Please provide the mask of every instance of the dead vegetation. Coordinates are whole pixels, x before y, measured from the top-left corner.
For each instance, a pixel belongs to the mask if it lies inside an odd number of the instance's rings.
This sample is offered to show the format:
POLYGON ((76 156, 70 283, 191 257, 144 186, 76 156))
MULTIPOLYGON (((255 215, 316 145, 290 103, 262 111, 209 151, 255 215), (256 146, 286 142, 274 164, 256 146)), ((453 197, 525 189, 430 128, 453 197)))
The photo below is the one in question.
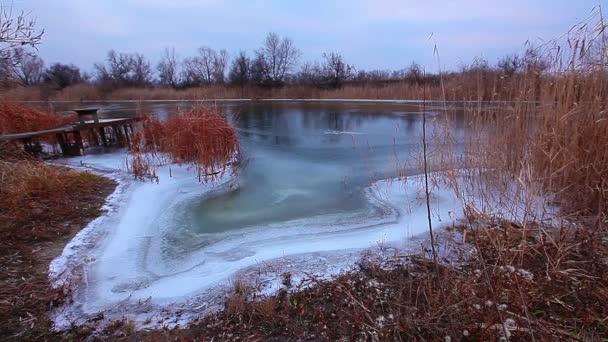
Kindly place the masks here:
POLYGON ((52 330, 52 323, 48 316, 50 310, 65 301, 64 289, 51 289, 48 278, 48 267, 51 260, 60 254, 66 242, 92 219, 101 214, 101 207, 115 186, 115 182, 86 172, 78 172, 61 167, 51 166, 39 161, 25 157, 9 146, 3 145, 0 149, 0 222, 0 263, 2 270, 0 277, 0 340, 47 340, 56 338, 52 330))
POLYGON ((227 171, 236 172, 235 168, 228 170, 230 166, 237 162, 240 156, 240 147, 238 135, 235 129, 223 115, 216 109, 201 107, 195 107, 186 111, 176 113, 163 122, 148 116, 144 116, 142 122, 142 131, 136 134, 130 151, 131 157, 131 170, 138 179, 156 178, 155 168, 158 164, 157 161, 166 157, 172 162, 180 164, 190 164, 195 166, 199 181, 204 182, 216 180, 227 171))
POLYGON ((550 41, 536 51, 537 64, 544 64, 547 71, 531 69, 512 86, 519 91, 519 98, 515 102, 493 103, 490 107, 472 103, 464 112, 464 119, 471 132, 466 138, 465 153, 461 155, 455 152, 453 138, 445 131, 439 141, 444 168, 455 172, 462 169, 477 170, 477 175, 469 178, 480 177, 487 183, 496 184, 503 194, 502 202, 507 206, 523 202, 526 206, 523 211, 534 211, 529 207, 532 197, 543 197, 552 204, 560 207, 562 215, 572 218, 582 218, 595 221, 594 225, 603 225, 608 213, 608 139, 608 41, 601 12, 596 12, 590 20, 570 29, 565 46, 550 41), (513 185, 510 192, 505 188, 506 184, 513 185))
POLYGON ((9 102, 0 102, 0 134, 12 134, 33 131, 43 130, 59 126, 76 120, 75 116, 62 116, 48 113, 26 106, 9 102))

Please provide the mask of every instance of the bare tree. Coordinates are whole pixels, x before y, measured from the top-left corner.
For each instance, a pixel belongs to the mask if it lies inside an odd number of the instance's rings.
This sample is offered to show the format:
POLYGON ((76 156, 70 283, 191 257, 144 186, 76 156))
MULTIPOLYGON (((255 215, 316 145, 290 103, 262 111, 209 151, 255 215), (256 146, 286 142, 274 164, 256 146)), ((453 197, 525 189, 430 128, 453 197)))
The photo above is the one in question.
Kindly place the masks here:
POLYGON ((106 65, 98 63, 95 66, 98 81, 107 86, 116 87, 132 86, 141 87, 149 85, 152 81, 153 74, 151 65, 142 54, 134 53, 135 54, 123 53, 118 53, 113 50, 109 50, 106 61, 106 65))
POLYGON ((150 85, 153 79, 153 73, 151 65, 147 60, 143 54, 136 53, 131 56, 131 85, 138 87, 144 87, 150 85))
POLYGON ((302 65, 297 75, 297 82, 304 85, 309 85, 320 86, 322 82, 323 74, 323 70, 321 65, 317 62, 311 63, 312 62, 307 62, 302 65))
POLYGON ((157 66, 158 74, 159 72, 159 81, 161 85, 168 86, 175 88, 177 87, 179 82, 178 75, 178 62, 174 48, 165 48, 160 61, 157 66))
POLYGON ((36 23, 34 19, 30 19, 24 12, 15 15, 12 10, 12 6, 3 6, 0 3, 0 85, 5 86, 14 83, 15 69, 23 59, 24 54, 34 56, 34 52, 26 49, 31 49, 35 50, 38 44, 40 44, 44 31, 36 29, 36 23))
POLYGON ((200 77, 205 84, 211 84, 213 81, 215 72, 214 67, 217 51, 205 46, 198 49, 199 55, 196 57, 197 61, 198 69, 200 72, 200 77))
POLYGON ((50 85, 55 88, 62 89, 71 85, 77 84, 83 82, 84 80, 83 76, 77 66, 58 63, 53 63, 44 73, 43 78, 44 82, 50 85))
POLYGON ((249 83, 251 78, 251 59, 247 56, 245 51, 240 51, 236 58, 232 62, 230 69, 229 76, 228 76, 230 84, 239 86, 243 87, 249 83))
POLYGON ((35 48, 41 41, 44 31, 36 29, 36 21, 27 17, 24 12, 14 15, 11 6, 5 7, 0 5, 0 62, 13 65, 17 65, 19 61, 16 55, 16 49, 28 47, 35 48))
POLYGON ((203 69, 201 65, 199 57, 192 57, 190 58, 185 58, 183 62, 182 77, 182 84, 185 86, 199 86, 204 84, 203 77, 203 69))
POLYGON ((302 53, 295 46, 292 40, 288 38, 281 38, 275 33, 268 33, 262 47, 257 51, 257 55, 263 63, 261 63, 266 80, 272 85, 282 85, 285 79, 286 74, 292 70, 296 65, 302 53))
POLYGON ((504 75, 508 76, 512 76, 517 72, 521 71, 524 65, 523 61, 518 55, 514 54, 510 54, 505 56, 499 60, 497 64, 498 68, 502 71, 504 75))
POLYGON ((223 84, 225 81, 225 72, 228 62, 229 57, 226 50, 222 49, 214 55, 213 64, 213 74, 214 82, 218 84, 223 84))
POLYGON ((256 56, 251 62, 251 74, 250 78, 252 83, 256 85, 261 86, 267 85, 266 74, 266 68, 264 58, 256 51, 256 56))
POLYGON ((412 62, 412 63, 407 69, 405 73, 404 78, 409 82, 413 84, 421 84, 425 78, 425 74, 423 70, 420 66, 420 65, 415 62, 412 62))
POLYGON ((350 77, 352 72, 354 68, 346 63, 345 62, 343 57, 340 53, 336 52, 323 53, 324 63, 323 68, 326 80, 327 85, 330 87, 337 88, 341 87, 344 82, 350 77))
POLYGON ((228 61, 228 53, 224 50, 217 51, 209 47, 204 46, 198 49, 198 55, 184 60, 184 69, 182 73, 185 84, 189 86, 195 86, 215 84, 222 84, 225 80, 225 71, 228 61))
POLYGON ((18 83, 25 86, 29 86, 38 84, 42 81, 42 77, 44 72, 44 62, 40 57, 32 55, 26 52, 21 48, 16 48, 15 52, 18 58, 17 65, 13 69, 12 75, 18 83))
POLYGON ((113 50, 110 50, 106 59, 106 65, 97 62, 94 66, 97 74, 97 79, 98 81, 110 86, 119 87, 127 85, 129 81, 130 63, 131 59, 129 54, 121 53, 117 53, 113 50))

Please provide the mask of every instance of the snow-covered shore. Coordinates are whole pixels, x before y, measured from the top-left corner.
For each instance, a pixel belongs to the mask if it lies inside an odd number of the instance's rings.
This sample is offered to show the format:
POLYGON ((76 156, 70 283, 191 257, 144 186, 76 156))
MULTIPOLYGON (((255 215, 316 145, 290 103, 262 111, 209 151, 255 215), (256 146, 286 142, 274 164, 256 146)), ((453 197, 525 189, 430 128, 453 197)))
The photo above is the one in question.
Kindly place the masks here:
MULTIPOLYGON (((122 152, 65 159, 65 163, 71 166, 89 168, 114 178, 120 184, 106 205, 107 213, 92 222, 67 245, 62 255, 50 265, 50 278, 58 285, 68 283, 74 290, 74 301, 56 312, 56 326, 62 328, 103 311, 106 318, 128 317, 141 322, 164 315, 156 324, 167 324, 166 318, 187 312, 190 317, 221 303, 222 293, 236 276, 245 277, 268 265, 279 265, 321 275, 336 274, 347 270, 354 265, 362 251, 382 245, 405 249, 412 246, 412 238, 426 232, 427 222, 424 192, 421 177, 411 177, 404 181, 380 181, 365 190, 371 209, 361 212, 325 215, 264 226, 213 234, 196 248, 181 250, 167 247, 183 213, 185 203, 237 187, 238 183, 227 175, 214 184, 200 184, 193 171, 185 166, 169 165, 158 168, 160 183, 135 181, 125 172, 126 153, 122 152)), ((462 216, 462 205, 450 189, 439 186, 432 191, 432 219, 435 226, 451 224, 462 216)))

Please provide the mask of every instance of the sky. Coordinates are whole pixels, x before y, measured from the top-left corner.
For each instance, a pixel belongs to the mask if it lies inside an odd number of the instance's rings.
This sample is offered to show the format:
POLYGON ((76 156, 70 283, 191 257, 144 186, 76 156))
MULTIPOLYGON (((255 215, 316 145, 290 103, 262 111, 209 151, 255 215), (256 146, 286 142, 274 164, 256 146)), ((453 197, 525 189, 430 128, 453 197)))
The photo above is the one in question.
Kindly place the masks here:
POLYGON ((14 9, 23 10, 37 19, 37 25, 46 31, 38 52, 47 64, 58 62, 75 64, 90 72, 94 63, 103 61, 109 50, 144 53, 154 64, 158 61, 165 47, 174 47, 180 59, 194 55, 198 47, 207 46, 217 49, 225 49, 233 56, 240 50, 245 50, 250 54, 261 45, 267 33, 272 32, 291 38, 302 53, 301 62, 320 60, 323 52, 333 51, 342 53, 348 63, 359 69, 401 69, 415 61, 430 70, 452 70, 480 55, 492 63, 505 54, 521 51, 527 40, 534 42, 561 36, 572 26, 589 16, 593 8, 599 4, 608 9, 608 0, 336 0, 224 0, 0 0, 5 5, 11 3, 14 9), (440 58, 438 62, 434 53, 436 45, 440 58))

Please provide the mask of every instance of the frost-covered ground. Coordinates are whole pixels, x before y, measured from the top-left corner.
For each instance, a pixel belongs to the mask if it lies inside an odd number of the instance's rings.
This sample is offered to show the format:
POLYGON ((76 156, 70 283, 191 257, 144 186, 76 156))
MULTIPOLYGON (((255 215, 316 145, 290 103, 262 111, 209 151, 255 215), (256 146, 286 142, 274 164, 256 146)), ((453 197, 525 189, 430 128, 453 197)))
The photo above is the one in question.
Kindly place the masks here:
MULTIPOLYGON (((287 271, 297 274, 334 275, 349 270, 365 250, 382 250, 377 247, 404 249, 417 248, 415 241, 428 229, 422 177, 411 177, 404 181, 380 181, 365 190, 368 199, 375 209, 374 214, 363 212, 325 215, 256 227, 213 234, 194 248, 179 250, 167 249, 167 239, 171 239, 183 209, 182 203, 236 187, 239 183, 226 176, 214 184, 200 184, 193 171, 185 166, 170 165, 158 168, 159 183, 134 181, 125 169, 126 153, 119 152, 66 159, 62 162, 72 166, 92 169, 117 180, 120 184, 106 206, 107 214, 95 220, 75 237, 50 267, 50 278, 57 284, 69 283, 74 288, 74 302, 64 307, 56 313, 57 328, 81 322, 103 311, 106 319, 128 317, 142 324, 170 325, 186 321, 221 304, 227 288, 237 276, 267 284, 264 292, 271 293, 280 274, 287 271)), ((461 204, 450 189, 440 186, 432 191, 432 219, 435 226, 451 224, 462 215, 461 204)))

